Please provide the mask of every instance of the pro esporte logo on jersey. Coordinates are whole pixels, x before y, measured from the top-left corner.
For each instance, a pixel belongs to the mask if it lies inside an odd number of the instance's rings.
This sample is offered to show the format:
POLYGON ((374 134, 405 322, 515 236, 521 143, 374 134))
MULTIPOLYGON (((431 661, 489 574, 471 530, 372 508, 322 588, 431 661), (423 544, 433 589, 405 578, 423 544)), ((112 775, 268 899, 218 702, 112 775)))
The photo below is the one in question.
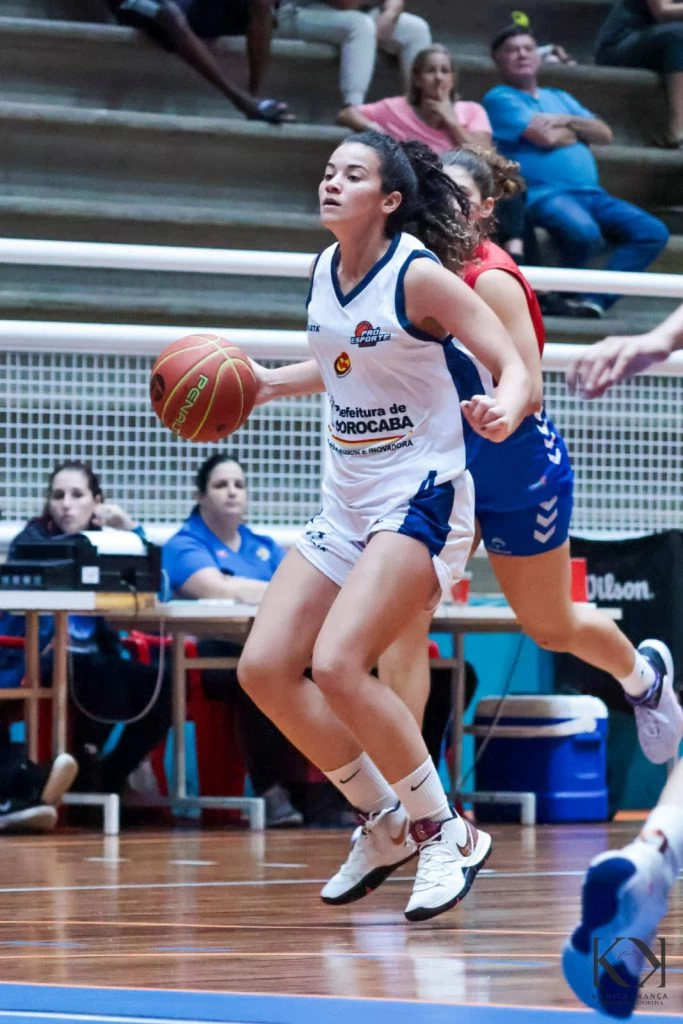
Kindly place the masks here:
POLYGON ((349 340, 352 345, 356 345, 360 348, 365 347, 374 347, 379 342, 391 339, 391 333, 386 331, 379 327, 374 327, 370 321, 362 321, 357 324, 353 335, 349 340))

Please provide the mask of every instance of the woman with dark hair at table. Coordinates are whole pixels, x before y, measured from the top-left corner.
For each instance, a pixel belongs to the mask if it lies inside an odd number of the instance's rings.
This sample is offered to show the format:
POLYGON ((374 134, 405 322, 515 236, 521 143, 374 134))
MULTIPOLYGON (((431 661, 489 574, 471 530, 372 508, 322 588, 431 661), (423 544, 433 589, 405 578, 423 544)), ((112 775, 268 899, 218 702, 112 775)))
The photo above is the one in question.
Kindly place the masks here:
MULTIPOLYGON (((73 748, 83 771, 75 786, 105 792, 121 792, 127 778, 165 735, 171 723, 171 698, 170 675, 168 671, 159 678, 156 667, 126 660, 120 644, 119 634, 100 617, 71 614, 68 618, 69 644, 69 663, 75 712, 73 718, 73 748), (112 727, 124 724, 123 731, 112 727)), ((87 463, 70 459, 55 467, 48 480, 45 506, 41 515, 30 520, 10 546, 9 557, 13 557, 19 543, 30 541, 50 541, 87 531, 107 529, 127 530, 142 534, 142 529, 120 506, 106 502, 98 477, 87 463)), ((41 673, 46 686, 51 682, 51 656, 48 648, 41 661, 41 673)), ((51 640, 53 626, 49 623, 46 636, 41 629, 41 644, 51 640)))
MULTIPOLYGON (((284 553, 270 537, 253 532, 244 522, 248 503, 248 491, 244 471, 238 462, 225 453, 218 452, 209 457, 199 468, 195 479, 197 504, 181 528, 163 547, 163 563, 171 590, 176 597, 198 599, 232 599, 258 605, 284 553)), ((270 827, 302 825, 304 817, 292 805, 285 779, 295 752, 283 735, 263 714, 238 684, 235 669, 202 671, 205 692, 210 698, 226 700, 234 706, 238 744, 255 793, 266 800, 266 823, 270 827)), ((242 647, 234 642, 217 638, 199 640, 199 655, 209 657, 239 657, 242 647)))

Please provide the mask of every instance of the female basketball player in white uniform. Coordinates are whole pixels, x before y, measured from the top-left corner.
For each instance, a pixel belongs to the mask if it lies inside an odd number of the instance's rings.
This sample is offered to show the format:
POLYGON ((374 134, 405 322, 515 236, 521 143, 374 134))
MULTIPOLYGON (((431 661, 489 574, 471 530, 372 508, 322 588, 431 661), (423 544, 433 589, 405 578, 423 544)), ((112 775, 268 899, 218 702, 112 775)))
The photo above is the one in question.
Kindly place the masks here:
MULTIPOLYGON (((467 892, 491 848, 490 837, 453 813, 415 721, 401 700, 370 673, 379 656, 409 622, 463 572, 473 534, 473 490, 466 467, 465 436, 470 429, 494 441, 504 441, 529 411, 531 381, 506 331, 485 304, 403 229, 409 226, 451 263, 463 235, 457 219, 459 193, 426 146, 398 143, 372 131, 346 140, 331 156, 320 187, 321 218, 339 242, 321 254, 311 276, 308 339, 329 397, 328 446, 321 513, 308 524, 305 536, 279 567, 260 607, 238 668, 241 683, 258 705, 363 814, 363 829, 345 866, 323 890, 323 900, 342 903, 379 884, 393 870, 419 851, 416 883, 405 913, 410 920, 425 920, 455 905, 467 892), (486 395, 478 371, 450 335, 455 335, 498 382, 495 395, 486 395), (302 674, 312 664, 313 683, 302 674)), ((307 371, 293 367, 264 374, 261 399, 320 390, 307 371)))

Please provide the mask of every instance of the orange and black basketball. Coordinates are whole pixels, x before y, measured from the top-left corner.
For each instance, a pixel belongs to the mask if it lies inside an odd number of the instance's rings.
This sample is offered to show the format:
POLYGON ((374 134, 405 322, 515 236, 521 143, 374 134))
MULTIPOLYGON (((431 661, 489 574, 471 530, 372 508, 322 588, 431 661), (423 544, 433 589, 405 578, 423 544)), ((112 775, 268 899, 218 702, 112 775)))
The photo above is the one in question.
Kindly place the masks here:
POLYGON ((243 425, 253 409, 258 385, 249 360, 241 350, 224 338, 207 333, 192 335, 179 339, 165 348, 154 363, 150 383, 151 404, 161 423, 183 439, 200 442, 216 441, 231 434, 243 425))

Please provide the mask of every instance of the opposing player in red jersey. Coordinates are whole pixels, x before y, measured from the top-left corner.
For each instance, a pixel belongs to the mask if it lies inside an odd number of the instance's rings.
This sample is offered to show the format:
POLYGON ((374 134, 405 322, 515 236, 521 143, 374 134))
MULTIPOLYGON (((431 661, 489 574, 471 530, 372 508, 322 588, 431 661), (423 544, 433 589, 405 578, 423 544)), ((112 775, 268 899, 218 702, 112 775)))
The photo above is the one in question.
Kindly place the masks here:
MULTIPOLYGON (((481 237, 473 258, 461 275, 505 324, 531 375, 538 407, 503 444, 493 445, 483 439, 469 467, 475 483, 475 510, 479 531, 498 582, 526 634, 547 650, 568 652, 611 674, 621 683, 627 699, 634 707, 641 747, 651 761, 661 764, 676 754, 683 732, 683 714, 673 687, 673 662, 667 646, 658 640, 643 640, 637 651, 611 619, 597 609, 571 602, 571 567, 568 535, 572 506, 573 473, 564 442, 543 408, 541 360, 545 336, 541 312, 534 292, 513 260, 489 239, 496 201, 523 188, 517 165, 492 152, 466 146, 442 157, 447 172, 467 194, 471 204, 470 217, 481 237)), ((422 614, 381 659, 381 672, 421 722, 429 688, 427 649, 429 615, 422 614)))

